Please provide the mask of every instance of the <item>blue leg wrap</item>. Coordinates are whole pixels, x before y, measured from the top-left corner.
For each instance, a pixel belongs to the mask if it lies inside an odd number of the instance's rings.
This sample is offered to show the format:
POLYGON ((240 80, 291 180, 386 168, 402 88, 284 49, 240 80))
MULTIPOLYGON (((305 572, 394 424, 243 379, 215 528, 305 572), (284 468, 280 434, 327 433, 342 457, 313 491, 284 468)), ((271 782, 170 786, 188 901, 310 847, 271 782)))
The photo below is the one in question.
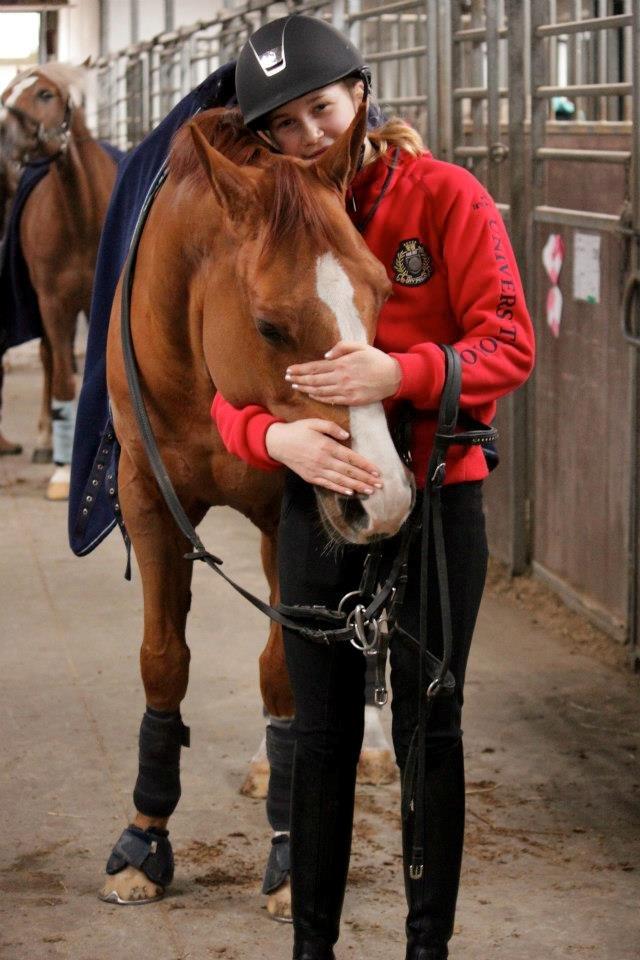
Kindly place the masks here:
POLYGON ((167 830, 153 827, 145 830, 132 825, 125 829, 115 845, 107 863, 106 872, 110 875, 116 874, 129 865, 133 866, 142 871, 151 881, 164 887, 172 882, 174 871, 174 862, 172 849, 167 830))
POLYGON ((180 775, 180 752, 182 746, 189 747, 189 728, 184 725, 179 712, 163 712, 147 707, 141 723, 139 742, 139 772, 133 795, 135 807, 141 813, 151 817, 168 817, 174 812, 181 794, 180 775))

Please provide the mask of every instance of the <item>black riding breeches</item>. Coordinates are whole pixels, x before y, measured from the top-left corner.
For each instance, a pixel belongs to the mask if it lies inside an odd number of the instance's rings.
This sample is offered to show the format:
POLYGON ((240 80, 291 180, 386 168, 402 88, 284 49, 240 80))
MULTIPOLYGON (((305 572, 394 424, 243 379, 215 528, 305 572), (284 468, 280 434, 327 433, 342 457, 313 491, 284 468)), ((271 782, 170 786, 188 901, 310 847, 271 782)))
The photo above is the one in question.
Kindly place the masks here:
MULTIPOLYGON (((285 652, 295 700, 295 750, 291 818, 291 873, 295 938, 330 945, 336 942, 350 856, 356 771, 364 730, 365 657, 348 643, 318 645, 285 629, 285 652)), ((446 956, 446 944, 452 933, 460 869, 464 823, 464 782, 461 741, 462 692, 469 649, 486 576, 487 552, 480 482, 446 486, 442 493, 442 511, 452 611, 453 649, 451 668, 457 687, 454 696, 437 699, 429 721, 427 740, 425 881, 412 883, 407 922, 408 940, 433 948, 435 957, 446 956)), ((286 484, 279 538, 279 570, 282 599, 285 604, 322 604, 335 609, 344 594, 359 587, 366 547, 330 547, 319 520, 313 489, 291 473, 286 484)), ((397 634, 390 643, 393 742, 398 765, 403 770, 417 721, 418 694, 418 646, 397 634)), ((418 637, 421 537, 415 536, 409 559, 409 579, 399 622, 408 633, 418 637)), ((428 647, 437 656, 443 655, 436 564, 429 558, 428 647)), ((389 565, 397 549, 397 540, 385 543, 385 562, 389 565)))

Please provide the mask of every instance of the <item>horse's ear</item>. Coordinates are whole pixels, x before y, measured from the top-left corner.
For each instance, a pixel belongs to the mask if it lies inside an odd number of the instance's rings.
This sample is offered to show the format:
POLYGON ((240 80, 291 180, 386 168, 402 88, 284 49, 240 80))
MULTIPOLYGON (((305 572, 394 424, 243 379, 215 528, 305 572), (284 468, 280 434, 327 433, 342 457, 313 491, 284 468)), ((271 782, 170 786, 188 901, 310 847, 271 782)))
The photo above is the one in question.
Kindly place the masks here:
POLYGON ((349 128, 322 155, 317 162, 316 166, 319 173, 324 174, 341 192, 345 191, 349 183, 357 171, 363 144, 367 129, 367 106, 364 102, 359 108, 349 128))
POLYGON ((225 210, 232 220, 244 219, 254 190, 253 180, 248 173, 209 144, 206 138, 196 123, 191 121, 189 127, 198 157, 220 206, 225 210))

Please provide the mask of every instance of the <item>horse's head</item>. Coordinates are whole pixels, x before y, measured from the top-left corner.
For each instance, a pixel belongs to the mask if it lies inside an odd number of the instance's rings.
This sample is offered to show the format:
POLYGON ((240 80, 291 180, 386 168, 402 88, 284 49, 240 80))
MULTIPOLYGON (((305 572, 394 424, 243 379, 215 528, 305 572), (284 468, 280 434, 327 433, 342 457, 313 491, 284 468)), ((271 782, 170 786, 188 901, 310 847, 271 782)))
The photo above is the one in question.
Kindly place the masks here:
POLYGON ((292 390, 284 375, 289 365, 319 359, 340 340, 373 342, 379 311, 391 288, 384 267, 369 250, 345 213, 345 190, 357 166, 366 127, 366 114, 363 108, 347 132, 314 163, 270 155, 257 166, 239 166, 211 146, 195 124, 192 131, 199 157, 225 220, 212 254, 204 300, 204 354, 215 384, 232 404, 259 403, 287 421, 312 417, 330 419, 349 431, 351 447, 377 464, 384 486, 365 499, 343 497, 316 487, 321 514, 333 535, 351 543, 364 543, 396 533, 412 508, 413 484, 392 443, 381 403, 349 408, 324 405, 292 390))
POLYGON ((49 63, 20 72, 4 90, 0 98, 1 107, 0 116, 11 155, 17 161, 44 159, 64 151, 69 137, 74 110, 81 105, 82 69, 59 63, 49 63))

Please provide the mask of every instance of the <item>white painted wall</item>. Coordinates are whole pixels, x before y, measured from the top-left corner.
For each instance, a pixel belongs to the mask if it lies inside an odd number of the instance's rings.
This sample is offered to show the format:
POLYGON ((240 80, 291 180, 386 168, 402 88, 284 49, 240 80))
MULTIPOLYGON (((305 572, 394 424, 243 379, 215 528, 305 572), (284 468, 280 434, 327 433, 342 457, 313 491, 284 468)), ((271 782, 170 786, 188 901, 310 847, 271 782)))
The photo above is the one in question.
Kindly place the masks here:
POLYGON ((88 57, 97 57, 99 53, 99 7, 98 0, 81 0, 75 6, 59 9, 59 59, 66 62, 79 63, 88 57))

